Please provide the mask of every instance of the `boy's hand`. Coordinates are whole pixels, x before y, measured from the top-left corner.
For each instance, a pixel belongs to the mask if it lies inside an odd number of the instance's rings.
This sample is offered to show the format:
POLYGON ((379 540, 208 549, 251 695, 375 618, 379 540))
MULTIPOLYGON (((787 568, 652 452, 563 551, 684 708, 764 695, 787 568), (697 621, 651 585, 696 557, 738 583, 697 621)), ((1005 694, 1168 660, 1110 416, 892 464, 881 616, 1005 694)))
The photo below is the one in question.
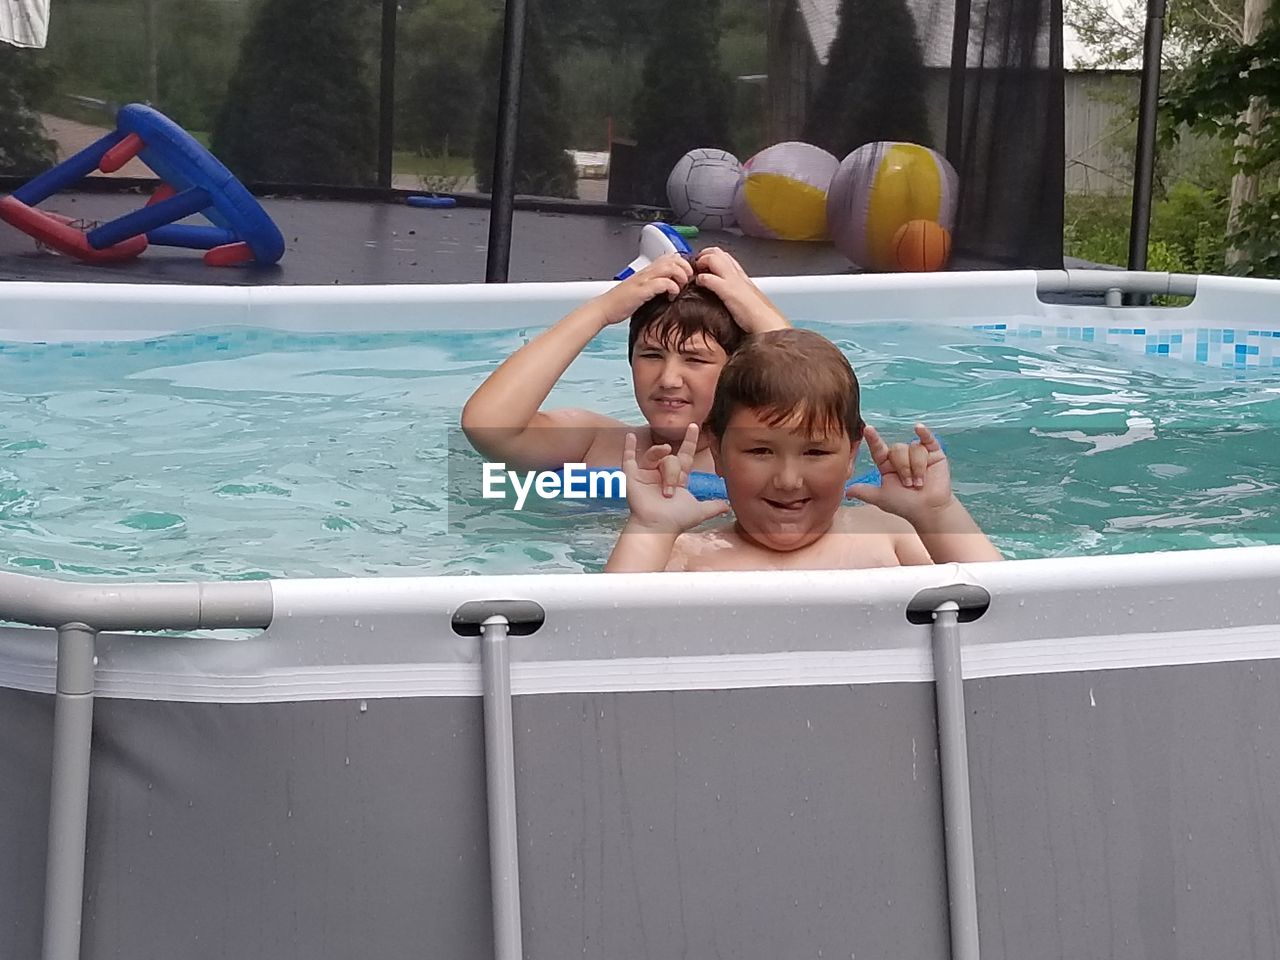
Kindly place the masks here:
POLYGON ((869 451, 881 475, 881 486, 860 484, 848 488, 846 495, 902 517, 915 524, 933 512, 944 510, 954 501, 947 458, 935 436, 924 424, 918 423, 915 428, 920 443, 888 445, 873 427, 867 426, 864 432, 869 451))
POLYGON ((673 455, 669 444, 654 445, 638 458, 636 450, 637 440, 635 434, 629 433, 625 439, 622 467, 626 479, 628 504, 631 512, 631 523, 657 532, 681 533, 727 511, 730 507, 726 501, 698 501, 689 491, 687 486, 696 451, 699 427, 690 423, 678 452, 673 455))
POLYGON ((683 257, 673 252, 658 258, 643 269, 622 281, 598 298, 596 302, 601 312, 601 324, 602 328, 628 319, 643 304, 656 297, 664 295, 673 300, 693 279, 693 266, 683 257))
POLYGON ((695 265, 699 271, 694 279, 697 284, 718 296, 725 304, 737 324, 748 334, 753 334, 790 327, 791 325, 777 308, 752 281, 734 257, 720 248, 710 247, 701 251, 695 259, 695 265))

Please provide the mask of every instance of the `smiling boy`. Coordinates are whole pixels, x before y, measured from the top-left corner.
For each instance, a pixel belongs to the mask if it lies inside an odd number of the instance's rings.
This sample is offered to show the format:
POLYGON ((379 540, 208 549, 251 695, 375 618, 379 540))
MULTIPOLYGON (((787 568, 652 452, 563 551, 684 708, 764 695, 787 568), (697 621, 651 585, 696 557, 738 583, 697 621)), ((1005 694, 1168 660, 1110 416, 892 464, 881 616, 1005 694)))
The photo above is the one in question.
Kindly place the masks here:
MULTIPOLYGON (((689 424, 701 425, 709 413, 719 372, 747 334, 785 328, 788 322, 750 280, 734 258, 718 248, 708 248, 691 262, 676 254, 666 255, 576 310, 506 359, 479 387, 464 407, 461 426, 472 444, 484 457, 524 470, 556 470, 569 463, 616 467, 620 464, 627 430, 633 431, 644 448, 664 445, 668 453, 680 445, 689 424), (635 398, 646 423, 638 428, 593 411, 581 409, 541 410, 542 404, 570 364, 598 333, 631 317, 628 348, 635 398)), ((704 443, 693 451, 692 469, 710 471, 715 467, 704 443)))
POLYGON ((859 386, 847 358, 830 342, 812 331, 787 329, 752 337, 730 358, 720 376, 708 424, 713 459, 726 484, 729 503, 696 501, 685 486, 698 443, 698 425, 690 424, 677 452, 652 448, 637 456, 637 437, 628 436, 622 461, 631 515, 606 566, 606 572, 653 572, 667 570, 835 569, 1003 559, 952 492, 947 458, 933 434, 921 423, 916 430, 920 443, 888 445, 861 417, 859 386), (863 437, 882 476, 881 486, 857 485, 845 490, 863 437), (732 507, 735 522, 704 532, 688 532, 732 507), (863 501, 861 506, 839 509, 846 495, 863 501))

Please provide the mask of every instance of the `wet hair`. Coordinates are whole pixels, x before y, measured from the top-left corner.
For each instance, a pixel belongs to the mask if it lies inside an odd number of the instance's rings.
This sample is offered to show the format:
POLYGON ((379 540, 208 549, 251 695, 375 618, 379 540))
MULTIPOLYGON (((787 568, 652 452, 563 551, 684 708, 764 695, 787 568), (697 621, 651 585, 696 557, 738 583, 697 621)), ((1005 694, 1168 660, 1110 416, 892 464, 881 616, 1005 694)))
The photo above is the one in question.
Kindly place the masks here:
POLYGON ((666 349, 677 351, 692 339, 702 334, 719 344, 728 355, 733 355, 747 336, 733 319, 731 313, 717 295, 690 282, 672 301, 664 293, 646 302, 633 315, 630 322, 628 349, 628 359, 633 361, 635 346, 646 331, 666 349))
POLYGON ((813 331, 791 328, 757 334, 746 339, 721 371, 707 425, 715 435, 722 438, 734 411, 744 407, 756 410, 771 427, 794 424, 797 430, 810 435, 833 437, 843 432, 853 443, 861 438, 864 424, 860 411, 860 388, 850 362, 833 343, 813 331))

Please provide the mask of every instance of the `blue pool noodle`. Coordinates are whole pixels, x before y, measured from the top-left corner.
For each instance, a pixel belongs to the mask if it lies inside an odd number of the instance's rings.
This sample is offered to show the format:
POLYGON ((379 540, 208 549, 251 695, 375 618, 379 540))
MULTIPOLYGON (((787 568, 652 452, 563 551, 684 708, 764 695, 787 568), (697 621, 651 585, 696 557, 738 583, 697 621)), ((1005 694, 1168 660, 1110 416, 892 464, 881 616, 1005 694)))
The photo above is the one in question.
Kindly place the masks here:
MULTIPOLYGON (((695 471, 689 476, 688 488, 691 494, 700 501, 727 499, 727 491, 723 477, 713 473, 695 471)), ((588 492, 592 489, 591 477, 599 475, 609 475, 620 471, 620 468, 608 468, 598 467, 585 470, 586 479, 573 487, 588 492)), ((856 476, 849 481, 848 486, 859 484, 881 485, 881 477, 878 469, 873 469, 856 476)), ((602 496, 591 498, 601 502, 624 504, 626 498, 614 496, 602 496)), ((615 488, 607 482, 601 482, 596 485, 597 489, 612 492, 615 488)))

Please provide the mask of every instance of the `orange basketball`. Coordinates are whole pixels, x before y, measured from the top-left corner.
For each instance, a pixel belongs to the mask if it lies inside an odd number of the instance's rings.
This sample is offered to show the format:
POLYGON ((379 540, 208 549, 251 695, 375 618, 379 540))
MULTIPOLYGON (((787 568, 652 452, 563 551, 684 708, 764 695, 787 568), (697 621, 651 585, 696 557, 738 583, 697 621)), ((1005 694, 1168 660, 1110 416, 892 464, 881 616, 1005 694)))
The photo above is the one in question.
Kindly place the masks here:
POLYGON ((950 233, 939 224, 931 220, 917 219, 903 224, 894 235, 891 247, 895 268, 902 271, 919 272, 928 272, 942 269, 947 263, 951 247, 950 233))

